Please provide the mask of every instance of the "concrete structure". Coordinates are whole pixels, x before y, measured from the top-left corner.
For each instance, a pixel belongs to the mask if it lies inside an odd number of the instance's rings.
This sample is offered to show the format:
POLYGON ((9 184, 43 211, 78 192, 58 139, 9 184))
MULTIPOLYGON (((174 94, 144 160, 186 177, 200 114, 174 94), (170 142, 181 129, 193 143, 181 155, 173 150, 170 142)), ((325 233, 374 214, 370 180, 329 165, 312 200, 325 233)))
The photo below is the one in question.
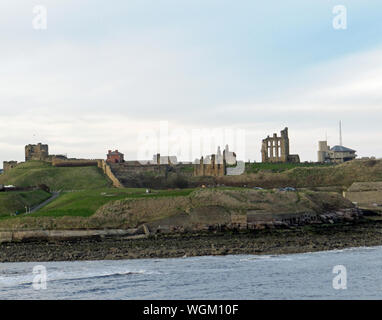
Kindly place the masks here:
POLYGON ((117 150, 114 151, 108 150, 107 158, 106 162, 111 163, 123 163, 124 161, 124 154, 121 153, 117 150))
POLYGON ((377 210, 382 212, 382 182, 354 182, 343 195, 347 199, 357 204, 361 208, 377 210))
POLYGON ((48 160, 49 156, 48 145, 39 143, 36 145, 30 144, 25 146, 25 161, 36 160, 40 161, 44 161, 48 160))
POLYGON ((227 163, 230 165, 236 165, 236 155, 234 152, 230 152, 227 144, 226 147, 222 154, 219 146, 216 154, 213 154, 205 157, 201 157, 201 159, 196 161, 194 165, 194 176, 223 176, 227 174, 227 163))
POLYGON ((229 150, 229 148, 228 144, 227 144, 224 151, 223 152, 223 156, 226 162, 226 164, 231 165, 235 165, 237 164, 236 153, 229 150))
POLYGON ((331 148, 328 146, 327 141, 319 141, 318 160, 318 162, 322 162, 322 163, 326 162, 333 163, 342 163, 348 161, 354 160, 355 159, 357 155, 355 150, 338 145, 331 148))
POLYGON ((6 173, 10 170, 18 165, 18 162, 16 161, 4 161, 3 164, 3 169, 4 173, 6 173))
POLYGON ((286 163, 287 162, 299 163, 300 159, 298 155, 291 155, 289 152, 289 146, 288 127, 281 131, 281 135, 279 138, 275 132, 273 135, 273 137, 267 136, 267 138, 262 140, 262 146, 261 150, 262 156, 262 162, 271 162, 275 163, 280 162, 286 163))

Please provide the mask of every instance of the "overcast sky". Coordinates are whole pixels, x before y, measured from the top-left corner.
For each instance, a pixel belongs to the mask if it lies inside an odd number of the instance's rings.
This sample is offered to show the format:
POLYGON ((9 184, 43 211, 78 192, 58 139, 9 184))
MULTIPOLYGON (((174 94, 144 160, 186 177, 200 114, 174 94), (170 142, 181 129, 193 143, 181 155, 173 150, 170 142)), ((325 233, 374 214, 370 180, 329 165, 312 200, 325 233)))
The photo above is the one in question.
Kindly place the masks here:
POLYGON ((339 1, 295 0, 286 1, 228 0, 124 0, 117 1, 77 0, 48 0, 41 2, 22 0, 2 0, 0 7, 0 160, 24 160, 24 145, 38 142, 49 143, 51 154, 66 154, 71 157, 104 158, 108 149, 118 149, 125 153, 125 159, 137 159, 140 142, 139 136, 144 129, 158 132, 160 121, 168 121, 170 130, 183 129, 187 134, 199 128, 245 130, 245 160, 261 160, 261 139, 289 126, 291 153, 299 153, 302 161, 317 160, 317 144, 327 136, 329 145, 339 144, 338 121, 343 122, 343 145, 357 150, 359 156, 382 156, 382 2, 378 0, 343 0, 339 1), (34 5, 44 5, 48 10, 47 30, 34 30, 32 22, 34 5), (333 7, 340 4, 347 7, 347 30, 333 29, 333 7))

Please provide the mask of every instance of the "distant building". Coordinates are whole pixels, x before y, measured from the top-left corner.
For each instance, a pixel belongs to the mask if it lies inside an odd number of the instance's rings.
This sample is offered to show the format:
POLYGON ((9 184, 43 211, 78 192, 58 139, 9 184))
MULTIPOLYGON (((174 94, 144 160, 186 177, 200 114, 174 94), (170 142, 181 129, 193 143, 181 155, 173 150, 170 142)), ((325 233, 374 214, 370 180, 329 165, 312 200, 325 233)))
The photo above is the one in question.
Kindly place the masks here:
POLYGON ((337 145, 331 148, 327 145, 327 141, 319 141, 318 160, 318 162, 325 163, 323 162, 337 163, 341 163, 353 160, 356 158, 356 151, 352 149, 343 146, 337 145))
POLYGON ((124 154, 119 152, 118 150, 113 151, 109 150, 107 156, 107 160, 105 160, 109 163, 123 163, 124 161, 124 154))
POLYGON ((25 161, 35 160, 42 161, 46 161, 49 157, 48 145, 39 143, 36 145, 30 144, 25 146, 25 161))
POLYGON ((267 136, 267 138, 262 140, 262 146, 261 150, 262 156, 262 162, 269 162, 276 163, 280 162, 285 163, 290 162, 295 163, 299 163, 300 161, 299 155, 296 154, 292 156, 289 152, 289 146, 288 127, 281 131, 281 135, 279 138, 275 132, 273 135, 273 137, 267 136))

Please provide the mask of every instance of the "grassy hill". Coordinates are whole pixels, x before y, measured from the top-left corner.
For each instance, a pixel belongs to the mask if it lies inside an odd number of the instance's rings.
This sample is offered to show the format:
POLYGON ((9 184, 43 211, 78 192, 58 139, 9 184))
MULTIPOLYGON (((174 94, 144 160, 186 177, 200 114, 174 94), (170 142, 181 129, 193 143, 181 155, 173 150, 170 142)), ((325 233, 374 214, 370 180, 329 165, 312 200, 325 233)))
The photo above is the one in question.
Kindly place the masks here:
POLYGON ((302 186, 302 184, 314 186, 323 186, 340 185, 348 187, 355 182, 382 181, 382 160, 360 160, 358 161, 351 161, 336 166, 316 168, 296 168, 287 173, 287 177, 294 181, 295 185, 302 186))
POLYGON ((55 200, 35 213, 30 216, 52 216, 56 217, 63 216, 80 216, 87 217, 92 215, 102 206, 109 202, 123 199, 136 198, 154 198, 170 196, 185 196, 192 192, 194 189, 172 190, 162 190, 154 191, 150 194, 146 194, 146 189, 142 188, 136 188, 116 189, 107 188, 103 189, 86 190, 74 192, 64 192, 60 194, 59 198, 55 200))
MULTIPOLYGON (((22 217, 15 219, 22 223, 31 219, 51 219, 49 223, 55 224, 55 218, 64 218, 66 226, 75 226, 90 227, 99 226, 97 220, 102 220, 101 225, 107 224, 104 215, 94 214, 105 204, 112 211, 118 212, 120 209, 110 204, 121 201, 128 201, 144 197, 147 201, 138 203, 144 204, 145 210, 152 205, 153 215, 157 212, 173 212, 174 205, 183 198, 191 197, 188 201, 195 203, 195 196, 191 196, 194 189, 170 190, 159 190, 147 195, 144 188, 133 188, 119 189, 111 188, 111 183, 97 167, 54 167, 47 163, 32 161, 20 165, 7 173, 0 176, 0 184, 13 184, 17 186, 28 186, 42 184, 46 184, 53 190, 62 190, 61 195, 55 200, 29 217, 22 217), (74 218, 83 220, 75 222, 74 218), (91 218, 96 220, 85 220, 91 218)), ((382 181, 382 160, 368 160, 366 161, 353 161, 335 166, 313 165, 309 167, 297 165, 291 166, 276 164, 267 164, 252 166, 251 172, 238 176, 210 177, 189 177, 190 185, 209 184, 216 184, 240 187, 244 185, 248 187, 259 186, 266 188, 274 188, 288 186, 314 188, 325 187, 329 190, 331 186, 349 187, 354 181, 382 181)), ((10 212, 23 209, 28 200, 28 205, 33 206, 45 200, 48 195, 40 193, 0 193, 0 213, 9 216, 10 212)), ((285 199, 286 203, 292 204, 290 209, 275 206, 276 200, 266 198, 270 195, 264 192, 263 199, 267 199, 272 206, 261 208, 266 212, 279 211, 300 212, 294 203, 302 204, 306 193, 299 193, 303 198, 299 198, 292 201, 285 199)), ((219 187, 226 193, 237 189, 237 194, 229 194, 231 198, 241 196, 240 190, 248 193, 248 189, 229 187, 219 187)), ((211 193, 208 199, 204 199, 205 203, 200 202, 204 209, 202 214, 209 214, 206 204, 211 202, 219 194, 211 193)), ((113 215, 111 221, 119 221, 112 226, 118 225, 128 218, 121 215, 113 215)), ((225 206, 223 199, 218 198, 223 202, 215 202, 212 207, 225 206)), ((263 206, 258 200, 254 200, 255 206, 263 206)), ((33 223, 39 224, 44 220, 37 220, 33 223)), ((179 209, 184 205, 179 204, 179 209)), ((125 203, 131 206, 131 202, 125 203)))
POLYGON ((233 188, 208 189, 161 191, 148 195, 144 194, 141 190, 130 190, 130 194, 127 193, 129 189, 125 189, 124 193, 118 189, 110 189, 101 195, 100 190, 90 193, 86 192, 73 195, 68 193, 50 204, 38 213, 21 217, 15 217, 0 220, 0 230, 27 230, 40 229, 44 230, 57 229, 93 229, 116 228, 134 228, 146 223, 153 227, 160 225, 185 226, 199 226, 203 224, 225 224, 230 222, 231 214, 239 215, 254 214, 264 215, 276 214, 281 215, 314 213, 318 214, 342 208, 348 208, 353 206, 350 202, 337 193, 317 192, 308 191, 300 192, 283 192, 271 190, 257 190, 233 188), (91 211, 86 211, 89 204, 91 207, 91 211), (108 194, 113 196, 107 198, 108 194), (94 205, 90 204, 95 200, 94 205))
POLYGON ((18 211, 21 213, 25 212, 25 206, 33 207, 50 198, 51 194, 42 190, 34 190, 36 191, 10 192, 0 192, 0 216, 8 216, 12 213, 18 211))
POLYGON ((320 214, 330 210, 352 207, 352 203, 336 193, 316 192, 309 191, 303 192, 283 192, 271 190, 258 190, 231 188, 217 188, 215 189, 198 189, 186 196, 145 199, 127 199, 110 202, 99 209, 91 218, 100 220, 104 219, 104 222, 125 225, 129 227, 136 227, 143 223, 162 225, 195 225, 199 224, 230 223, 231 214, 246 215, 249 211, 254 214, 268 215, 273 214, 281 215, 314 213, 320 214))
POLYGON ((88 189, 103 188, 111 186, 111 183, 98 167, 55 167, 48 163, 37 161, 30 161, 19 165, 5 174, 0 175, 0 184, 11 184, 20 187, 35 186, 41 184, 45 184, 49 186, 51 190, 79 190, 88 189))

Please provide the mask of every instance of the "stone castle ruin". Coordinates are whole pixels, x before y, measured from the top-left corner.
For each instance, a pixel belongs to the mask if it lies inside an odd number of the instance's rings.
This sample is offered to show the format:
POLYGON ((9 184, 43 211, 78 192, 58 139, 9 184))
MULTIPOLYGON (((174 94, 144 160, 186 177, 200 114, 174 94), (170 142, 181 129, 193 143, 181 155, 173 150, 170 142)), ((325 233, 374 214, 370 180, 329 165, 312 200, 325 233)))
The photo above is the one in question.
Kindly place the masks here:
POLYGON ((25 146, 25 161, 37 160, 38 161, 45 161, 49 158, 49 154, 48 145, 39 143, 36 145, 30 144, 25 146))
MULTIPOLYGON (((50 155, 49 152, 49 148, 47 144, 37 143, 39 144, 30 144, 25 146, 25 161, 42 161, 51 162, 54 166, 58 162, 62 162, 68 160, 66 155, 50 155)), ((73 160, 77 160, 75 159, 70 159, 73 160)))
MULTIPOLYGON (((67 159, 66 155, 49 155, 49 148, 47 144, 37 143, 39 144, 29 144, 25 146, 25 162, 32 161, 43 161, 52 163, 53 166, 63 166, 68 165, 70 161, 67 159)), ((4 161, 3 164, 4 173, 5 173, 14 168, 19 164, 23 162, 18 163, 17 161, 4 161)), ((97 161, 93 161, 92 165, 97 165, 97 161)), ((83 160, 79 160, 82 161, 81 165, 85 165, 83 160)), ((72 160, 78 160, 76 159, 69 159, 72 160)), ((89 160, 84 160, 87 161, 89 160)))
POLYGON ((217 152, 218 153, 203 157, 202 156, 200 160, 196 160, 196 162, 194 165, 194 176, 223 176, 227 174, 227 164, 232 165, 236 165, 236 155, 234 152, 230 152, 227 144, 225 149, 222 154, 219 146, 217 152))
POLYGON ((279 138, 275 132, 272 137, 268 136, 267 138, 262 140, 262 146, 261 150, 262 158, 262 162, 266 162, 277 163, 279 162, 284 163, 299 163, 300 161, 299 155, 291 155, 289 152, 289 146, 288 127, 281 131, 281 135, 279 138))
POLYGON ((15 168, 18 164, 18 162, 16 161, 3 161, 3 169, 4 173, 6 173, 13 168, 15 168))
MULTIPOLYGON (((36 145, 30 144, 25 146, 25 161, 37 160, 40 161, 48 161, 49 157, 48 145, 39 143, 36 145)), ((4 161, 3 163, 3 167, 4 173, 6 173, 10 170, 16 167, 19 163, 16 161, 4 161)))

